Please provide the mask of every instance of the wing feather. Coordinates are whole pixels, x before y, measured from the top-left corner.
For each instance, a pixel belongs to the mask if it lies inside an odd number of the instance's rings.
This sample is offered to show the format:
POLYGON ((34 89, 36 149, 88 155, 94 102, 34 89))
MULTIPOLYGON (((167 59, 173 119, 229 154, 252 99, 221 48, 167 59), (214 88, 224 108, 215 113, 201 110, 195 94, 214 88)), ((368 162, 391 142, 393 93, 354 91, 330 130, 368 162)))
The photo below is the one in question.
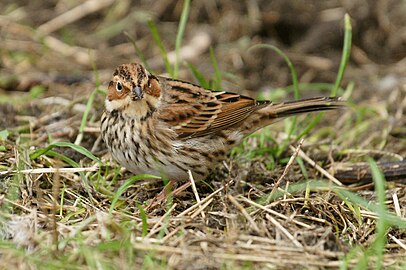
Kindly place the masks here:
POLYGON ((162 78, 160 81, 164 80, 164 93, 163 97, 165 105, 160 107, 158 116, 161 120, 168 122, 177 134, 179 139, 184 139, 193 138, 215 133, 241 122, 254 112, 270 104, 270 101, 257 101, 251 98, 234 93, 224 92, 214 92, 192 84, 181 81, 162 78))

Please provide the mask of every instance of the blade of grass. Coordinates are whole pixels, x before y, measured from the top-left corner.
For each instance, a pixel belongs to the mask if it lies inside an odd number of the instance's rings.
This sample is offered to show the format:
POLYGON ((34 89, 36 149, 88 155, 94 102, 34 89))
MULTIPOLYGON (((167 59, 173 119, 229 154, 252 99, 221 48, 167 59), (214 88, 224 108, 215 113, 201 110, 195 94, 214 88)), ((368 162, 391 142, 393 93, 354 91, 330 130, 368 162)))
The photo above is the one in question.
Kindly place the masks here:
POLYGON ((142 221, 142 237, 145 237, 148 233, 148 229, 147 216, 145 210, 141 205, 137 204, 137 208, 138 208, 140 212, 140 216, 142 221))
POLYGON ((355 269, 353 270, 360 269, 368 269, 368 259, 365 250, 362 246, 355 246, 355 247, 351 249, 341 261, 340 270, 355 269), (355 261, 358 263, 355 267, 351 265, 351 261, 355 261))
MULTIPOLYGON (((352 192, 341 188, 338 188, 334 187, 333 190, 337 195, 344 199, 347 199, 367 210, 372 212, 377 213, 379 212, 378 208, 375 204, 371 204, 371 202, 352 192)), ((382 213, 382 215, 391 226, 396 226, 400 228, 406 228, 406 220, 402 218, 400 218, 396 215, 395 214, 388 211, 386 211, 382 213)))
POLYGON ((307 207, 309 203, 310 193, 310 187, 309 183, 306 187, 304 198, 305 199, 304 202, 304 206, 307 207))
POLYGON ((273 45, 269 44, 256 44, 248 49, 248 51, 261 48, 270 49, 274 51, 284 59, 288 66, 290 70, 292 78, 293 89, 294 93, 294 97, 297 101, 298 100, 300 99, 300 95, 298 77, 296 70, 293 64, 285 53, 277 47, 273 45))
MULTIPOLYGON (((56 152, 52 151, 53 148, 58 147, 68 147, 85 156, 96 162, 101 163, 101 161, 88 150, 82 146, 78 145, 68 142, 56 142, 49 145, 45 148, 38 149, 30 153, 29 157, 32 160, 36 159, 43 155, 48 154, 60 158, 70 165, 74 167, 79 167, 79 165, 71 159, 56 152)), ((86 190, 89 198, 91 201, 93 197, 91 191, 90 185, 87 178, 83 172, 79 172, 79 176, 80 175, 83 182, 86 190)))
POLYGON ((64 155, 59 153, 52 150, 50 150, 46 152, 47 156, 55 157, 62 160, 63 161, 67 164, 71 166, 76 168, 80 167, 79 164, 70 158, 64 155))
POLYGON ((386 205, 386 197, 385 186, 386 182, 382 173, 374 160, 370 159, 369 158, 368 162, 370 166, 376 192, 378 201, 377 206, 377 211, 379 215, 379 219, 377 220, 376 233, 376 238, 371 248, 372 248, 375 254, 376 258, 376 265, 375 269, 382 269, 383 263, 383 257, 385 250, 385 245, 387 241, 387 237, 386 235, 389 225, 385 218, 385 213, 388 212, 386 205))
POLYGON ((178 74, 180 62, 180 52, 181 44, 183 39, 184 33, 186 26, 190 10, 190 0, 185 0, 183 4, 182 14, 181 14, 177 35, 176 34, 175 48, 176 58, 174 66, 173 77, 175 80, 178 76, 178 74))
POLYGON ((126 30, 124 33, 130 42, 133 46, 137 56, 141 59, 141 61, 144 65, 147 70, 151 70, 142 51, 138 48, 134 39, 126 30))
POLYGON ((93 106, 93 104, 95 97, 98 92, 98 89, 95 89, 90 95, 86 105, 85 111, 84 111, 81 122, 78 134, 75 141, 75 144, 78 145, 80 144, 83 138, 84 133, 84 129, 85 129, 89 113, 93 106))
POLYGON ((386 233, 391 223, 387 218, 389 213, 386 206, 385 183, 386 182, 382 173, 379 169, 375 161, 371 159, 367 159, 370 166, 378 201, 375 205, 375 211, 378 215, 376 230, 376 237, 373 243, 369 247, 365 249, 361 246, 355 246, 343 259, 343 263, 340 269, 349 269, 349 263, 357 254, 356 266, 352 269, 364 269, 368 268, 368 263, 372 258, 375 269, 383 269, 383 262, 385 249, 385 245, 387 241, 386 233))
POLYGON ((2 130, 0 132, 0 140, 4 141, 5 139, 6 141, 9 135, 9 131, 6 129, 2 130))
POLYGON ((214 90, 219 91, 221 91, 221 86, 222 76, 214 51, 212 47, 211 46, 209 51, 210 53, 210 58, 213 65, 215 78, 214 81, 214 83, 211 88, 214 90))
MULTIPOLYGON (((7 139, 9 135, 9 132, 6 128, 5 130, 1 130, 0 133, 0 142, 3 141, 7 140, 7 139)), ((0 152, 5 151, 7 150, 6 146, 2 145, 0 145, 0 152)))
POLYGON ((189 63, 187 63, 188 68, 189 68, 198 82, 200 86, 202 86, 204 88, 210 88, 210 86, 208 82, 204 77, 201 72, 199 72, 195 66, 189 63))
POLYGON ((98 71, 94 61, 92 61, 92 64, 93 70, 95 74, 95 81, 96 87, 91 93, 87 102, 85 110, 83 114, 78 134, 74 143, 79 146, 83 138, 84 132, 90 111, 93 107, 93 103, 96 96, 96 94, 100 92, 100 80, 98 71))
POLYGON ((308 180, 309 178, 309 174, 306 168, 306 164, 305 166, 304 162, 301 157, 297 157, 296 160, 296 161, 298 164, 305 179, 308 180))
POLYGON ((312 120, 303 130, 297 137, 296 140, 300 140, 301 138, 309 133, 321 120, 324 114, 325 113, 319 113, 313 118, 312 119, 312 120))
POLYGON ((155 23, 151 20, 149 21, 148 22, 148 28, 149 28, 153 38, 160 51, 162 57, 165 65, 166 70, 170 75, 172 77, 174 76, 174 72, 167 56, 167 53, 164 47, 157 28, 155 23))
POLYGON ((160 177, 152 175, 144 174, 140 175, 137 175, 132 177, 125 181, 125 183, 121 186, 120 187, 115 194, 113 199, 109 210, 109 214, 111 215, 120 197, 134 182, 144 179, 160 179, 160 177))
POLYGON ((331 96, 336 96, 344 75, 346 67, 348 63, 351 52, 352 34, 352 29, 350 16, 347 14, 345 14, 344 21, 344 26, 345 30, 344 37, 344 43, 342 56, 339 69, 335 83, 335 84, 331 92, 331 96))
MULTIPOLYGON (((294 93, 294 98, 299 101, 300 97, 299 82, 297 72, 293 64, 290 60, 288 56, 281 50, 275 46, 270 44, 258 44, 249 48, 248 51, 259 48, 270 49, 274 51, 284 59, 288 66, 290 70, 292 78, 293 89, 294 93)), ((292 116, 294 117, 291 117, 292 124, 287 132, 288 136, 286 140, 289 141, 291 137, 291 135, 294 135, 297 121, 297 116, 292 116)), ((285 142, 284 147, 281 147, 280 153, 284 152, 288 144, 286 143, 285 142)))
MULTIPOLYGON (((12 202, 14 202, 19 201, 20 197, 20 188, 19 188, 24 182, 25 177, 22 173, 18 173, 13 176, 11 180, 7 185, 7 191, 5 195, 8 200, 12 202)), ((13 212, 13 208, 11 204, 6 201, 0 205, 0 212, 5 213, 11 213, 13 212)), ((25 162, 21 159, 23 158, 17 158, 16 161, 16 165, 18 170, 20 170, 24 169, 25 162)), ((17 151, 19 151, 17 148, 16 152, 16 156, 18 157, 20 153, 17 151)))
POLYGON ((30 153, 30 159, 32 160, 36 159, 42 155, 46 154, 49 151, 56 147, 68 147, 76 151, 77 152, 82 154, 90 159, 99 163, 101 163, 101 161, 88 150, 85 148, 79 145, 74 144, 69 142, 56 142, 49 145, 45 148, 38 149, 30 153))

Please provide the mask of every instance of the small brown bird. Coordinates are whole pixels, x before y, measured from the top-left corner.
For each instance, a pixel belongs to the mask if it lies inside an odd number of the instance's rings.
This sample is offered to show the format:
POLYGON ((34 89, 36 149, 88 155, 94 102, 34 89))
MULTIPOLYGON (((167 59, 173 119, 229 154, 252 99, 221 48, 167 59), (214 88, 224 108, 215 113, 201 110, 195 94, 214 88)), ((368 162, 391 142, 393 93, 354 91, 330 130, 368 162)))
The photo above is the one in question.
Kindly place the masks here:
POLYGON ((226 157, 228 152, 248 135, 287 116, 316 111, 331 110, 343 107, 343 103, 340 98, 330 97, 322 97, 274 104, 270 101, 260 101, 234 93, 226 92, 215 92, 191 83, 153 75, 138 63, 120 65, 113 74, 113 78, 108 87, 108 92, 105 102, 105 110, 101 120, 101 134, 113 158, 119 163, 135 174, 145 174, 162 175, 172 180, 188 180, 187 170, 191 170, 196 181, 204 179, 215 166, 226 157))

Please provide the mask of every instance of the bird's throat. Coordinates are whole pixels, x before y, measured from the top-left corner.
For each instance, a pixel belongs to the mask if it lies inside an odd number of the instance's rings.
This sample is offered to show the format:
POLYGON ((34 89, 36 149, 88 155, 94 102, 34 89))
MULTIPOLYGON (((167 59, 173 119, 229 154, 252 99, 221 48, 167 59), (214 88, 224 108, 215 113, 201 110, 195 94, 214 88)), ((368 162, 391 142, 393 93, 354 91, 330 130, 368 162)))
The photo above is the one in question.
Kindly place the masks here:
POLYGON ((142 99, 133 100, 129 97, 121 100, 116 100, 110 101, 106 100, 106 111, 112 113, 110 112, 116 111, 126 118, 133 119, 140 121, 143 121, 152 116, 156 109, 157 103, 157 99, 151 98, 147 96, 142 99))

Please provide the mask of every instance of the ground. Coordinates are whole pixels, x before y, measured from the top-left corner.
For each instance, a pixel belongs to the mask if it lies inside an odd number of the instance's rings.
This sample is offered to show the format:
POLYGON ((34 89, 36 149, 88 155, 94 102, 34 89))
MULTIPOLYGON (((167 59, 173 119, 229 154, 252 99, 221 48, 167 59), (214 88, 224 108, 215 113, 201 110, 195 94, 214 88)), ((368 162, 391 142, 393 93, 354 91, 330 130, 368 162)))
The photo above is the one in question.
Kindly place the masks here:
POLYGON ((60 1, 7 1, 0 2, 0 246, 0 268, 31 269, 55 268, 78 269, 130 269, 296 269, 375 268, 404 269, 406 248, 406 164, 403 160, 406 154, 406 35, 406 4, 402 1, 381 0, 377 1, 283 1, 192 1, 183 34, 178 41, 179 68, 177 78, 262 99, 271 99, 276 102, 295 98, 291 69, 280 54, 259 44, 276 46, 289 58, 297 73, 301 98, 330 95, 339 73, 345 33, 344 18, 347 12, 351 18, 352 42, 350 58, 337 93, 347 101, 348 109, 284 120, 251 136, 228 157, 206 181, 197 183, 152 209, 147 207, 163 188, 164 180, 147 181, 130 173, 111 160, 100 136, 99 124, 107 84, 116 65, 142 60, 153 73, 173 76, 176 59, 177 36, 186 2, 169 0, 147 1, 82 0, 60 1))

